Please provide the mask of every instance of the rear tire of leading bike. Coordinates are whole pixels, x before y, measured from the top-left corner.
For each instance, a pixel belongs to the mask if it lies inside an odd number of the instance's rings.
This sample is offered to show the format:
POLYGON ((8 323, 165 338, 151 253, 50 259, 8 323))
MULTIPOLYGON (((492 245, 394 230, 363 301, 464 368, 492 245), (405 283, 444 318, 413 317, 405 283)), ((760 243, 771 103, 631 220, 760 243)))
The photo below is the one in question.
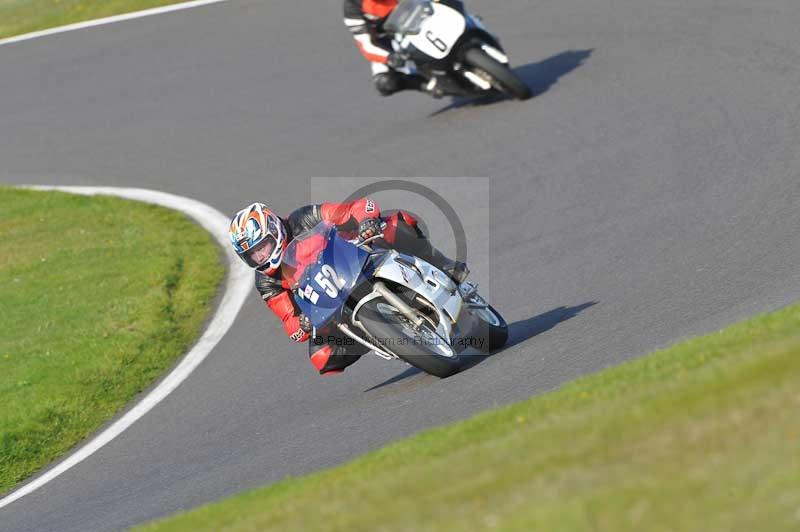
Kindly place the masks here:
MULTIPOLYGON (((444 347, 437 346, 435 341, 419 341, 420 336, 424 337, 424 330, 421 336, 401 313, 381 298, 367 302, 358 312, 358 319, 369 332, 405 362, 427 373, 442 378, 449 377, 462 369, 462 363, 458 355, 445 356, 437 352, 444 347)), ((428 329, 433 330, 432 326, 428 329)))
POLYGON ((519 100, 526 100, 532 97, 532 91, 507 65, 498 61, 479 48, 469 48, 464 55, 464 62, 485 72, 491 76, 500 87, 503 90, 519 100))

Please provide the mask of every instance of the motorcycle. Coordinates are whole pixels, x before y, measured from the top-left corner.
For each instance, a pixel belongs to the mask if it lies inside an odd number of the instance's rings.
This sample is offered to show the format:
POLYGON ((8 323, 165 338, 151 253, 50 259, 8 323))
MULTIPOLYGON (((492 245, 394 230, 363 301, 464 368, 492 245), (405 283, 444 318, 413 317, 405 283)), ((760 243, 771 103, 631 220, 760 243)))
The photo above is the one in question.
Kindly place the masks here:
POLYGON ((312 336, 316 340, 318 330, 333 326, 355 342, 369 348, 377 355, 388 360, 400 359, 425 372, 443 378, 459 372, 470 347, 486 353, 504 346, 508 337, 508 325, 501 315, 479 295, 476 284, 465 282, 458 286, 445 273, 419 258, 371 245, 384 234, 377 235, 362 242, 345 238, 333 224, 323 222, 291 241, 284 253, 281 273, 293 291, 298 308, 309 318, 314 328, 312 336))
POLYGON ((441 95, 464 96, 478 96, 498 91, 522 100, 532 97, 531 89, 509 68, 509 59, 496 37, 489 33, 480 19, 468 12, 460 0, 402 0, 384 23, 383 29, 392 39, 393 50, 406 60, 405 66, 396 69, 406 74, 421 74, 442 91, 441 95))

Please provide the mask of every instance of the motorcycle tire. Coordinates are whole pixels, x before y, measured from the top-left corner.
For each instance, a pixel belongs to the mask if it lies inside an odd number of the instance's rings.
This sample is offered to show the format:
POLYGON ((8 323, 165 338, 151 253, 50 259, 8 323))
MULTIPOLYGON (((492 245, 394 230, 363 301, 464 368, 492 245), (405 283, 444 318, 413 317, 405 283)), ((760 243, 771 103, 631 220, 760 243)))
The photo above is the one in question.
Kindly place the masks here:
POLYGON ((490 75, 501 89, 517 99, 522 100, 526 100, 532 97, 532 91, 507 65, 498 61, 479 48, 470 48, 464 55, 464 62, 485 72, 490 75))
POLYGON ((495 319, 486 319, 486 317, 478 316, 488 330, 485 331, 483 336, 487 340, 479 346, 480 350, 489 353, 493 352, 501 348, 507 343, 509 332, 507 323, 500 313, 489 304, 486 310, 493 315, 495 319))
POLYGON ((458 355, 448 356, 437 353, 433 343, 425 342, 411 341, 408 334, 410 324, 405 323, 404 317, 395 309, 381 298, 367 302, 358 312, 358 319, 371 335, 388 347, 391 346, 391 351, 407 363, 429 374, 442 378, 449 377, 462 369, 462 363, 458 355))

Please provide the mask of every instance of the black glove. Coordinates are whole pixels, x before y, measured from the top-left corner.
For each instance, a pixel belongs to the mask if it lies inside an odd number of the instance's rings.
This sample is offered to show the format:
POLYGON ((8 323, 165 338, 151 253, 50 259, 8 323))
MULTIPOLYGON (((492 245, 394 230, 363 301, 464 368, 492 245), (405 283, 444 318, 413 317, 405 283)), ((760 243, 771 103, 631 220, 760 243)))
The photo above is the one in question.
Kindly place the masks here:
POLYGON ((302 330, 307 333, 311 334, 314 328, 309 317, 303 314, 299 314, 299 325, 302 330))
POLYGON ((400 53, 396 52, 391 52, 387 58, 387 66, 394 70, 400 69, 404 67, 407 61, 406 57, 400 53))
POLYGON ((359 223, 358 234, 359 240, 362 242, 381 233, 382 231, 381 226, 381 222, 379 218, 368 218, 359 223))

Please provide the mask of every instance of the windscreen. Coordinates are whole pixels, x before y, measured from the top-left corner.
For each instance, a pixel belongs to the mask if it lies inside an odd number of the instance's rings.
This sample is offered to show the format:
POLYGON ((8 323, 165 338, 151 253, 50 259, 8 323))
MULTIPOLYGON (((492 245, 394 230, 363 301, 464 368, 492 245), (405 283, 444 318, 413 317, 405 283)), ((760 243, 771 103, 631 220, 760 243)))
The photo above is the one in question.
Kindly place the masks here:
POLYGON ((419 33, 422 23, 433 13, 433 7, 430 0, 403 0, 388 18, 384 24, 384 30, 391 33, 404 34, 415 34, 419 33))
POLYGON ((306 269, 319 260, 327 245, 330 233, 334 228, 333 224, 326 222, 322 222, 308 231, 303 233, 292 240, 284 252, 281 266, 284 278, 289 282, 290 286, 295 287, 306 269))

